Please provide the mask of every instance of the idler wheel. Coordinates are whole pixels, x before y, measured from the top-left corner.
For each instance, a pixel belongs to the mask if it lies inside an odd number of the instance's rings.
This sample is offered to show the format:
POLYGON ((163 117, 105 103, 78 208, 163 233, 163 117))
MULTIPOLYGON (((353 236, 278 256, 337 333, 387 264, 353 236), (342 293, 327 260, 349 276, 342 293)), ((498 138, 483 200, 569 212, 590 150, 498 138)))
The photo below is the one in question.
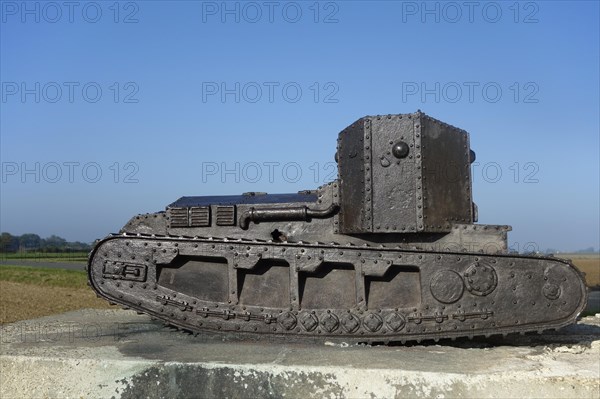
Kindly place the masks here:
POLYGON ((546 283, 543 287, 543 293, 546 298, 550 300, 555 300, 559 298, 561 294, 561 288, 558 284, 550 283, 546 283))
POLYGON ((497 285, 497 275, 493 267, 479 262, 476 262, 467 269, 464 274, 467 290, 471 293, 478 296, 485 296, 493 292, 497 285))
POLYGON ((448 304, 456 302, 462 297, 464 290, 464 285, 463 280, 459 274, 451 270, 442 270, 435 273, 431 279, 430 288, 431 293, 435 299, 442 303, 448 304))

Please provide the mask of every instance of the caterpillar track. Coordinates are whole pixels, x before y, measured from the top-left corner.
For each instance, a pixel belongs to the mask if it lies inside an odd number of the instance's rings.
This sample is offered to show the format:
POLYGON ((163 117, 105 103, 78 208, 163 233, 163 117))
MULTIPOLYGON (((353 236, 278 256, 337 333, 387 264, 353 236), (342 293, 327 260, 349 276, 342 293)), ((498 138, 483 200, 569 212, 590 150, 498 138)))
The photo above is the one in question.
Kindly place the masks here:
POLYGON ((190 331, 292 339, 313 338, 354 342, 402 342, 529 332, 560 328, 574 322, 587 303, 587 292, 582 274, 566 259, 510 254, 507 247, 508 226, 475 224, 477 211, 471 197, 470 163, 474 160, 466 132, 419 113, 362 118, 340 133, 336 156, 340 178, 315 190, 289 194, 247 193, 241 196, 183 197, 167 207, 166 211, 135 216, 118 233, 97 243, 89 257, 88 271, 90 285, 100 297, 190 331), (454 178, 442 177, 435 172, 445 171, 457 164, 454 178))
POLYGON ((567 261, 553 258, 401 250, 397 248, 315 243, 277 243, 232 239, 169 237, 149 237, 125 234, 108 237, 99 244, 92 255, 89 272, 93 288, 106 300, 132 308, 191 331, 216 331, 298 336, 317 336, 355 341, 407 341, 538 331, 570 325, 586 305, 586 289, 576 268, 567 261))

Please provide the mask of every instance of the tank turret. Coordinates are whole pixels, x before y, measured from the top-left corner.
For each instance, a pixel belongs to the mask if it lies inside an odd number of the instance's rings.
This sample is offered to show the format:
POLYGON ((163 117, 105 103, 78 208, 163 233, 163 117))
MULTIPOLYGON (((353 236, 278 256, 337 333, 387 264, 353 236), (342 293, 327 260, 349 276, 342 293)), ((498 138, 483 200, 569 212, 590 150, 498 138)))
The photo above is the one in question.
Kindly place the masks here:
POLYGON ((337 157, 339 166, 341 216, 340 221, 340 232, 345 234, 362 233, 389 233, 396 232, 409 233, 422 232, 427 233, 450 232, 455 224, 472 224, 475 220, 471 186, 470 165, 472 157, 467 132, 434 119, 420 112, 412 114, 389 115, 361 118, 341 132, 338 139, 337 157))

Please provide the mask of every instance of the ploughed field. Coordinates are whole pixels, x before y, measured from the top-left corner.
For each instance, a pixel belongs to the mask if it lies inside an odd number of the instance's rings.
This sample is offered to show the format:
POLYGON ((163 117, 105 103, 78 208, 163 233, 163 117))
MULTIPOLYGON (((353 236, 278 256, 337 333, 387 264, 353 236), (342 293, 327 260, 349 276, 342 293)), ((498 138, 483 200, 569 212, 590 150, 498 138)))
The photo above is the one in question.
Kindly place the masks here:
POLYGON ((557 257, 571 259, 576 266, 583 272, 586 274, 586 283, 589 288, 596 290, 600 290, 600 254, 579 254, 558 254, 557 257))
MULTIPOLYGON (((7 323, 85 308, 107 308, 111 307, 106 301, 96 298, 95 294, 87 285, 86 273, 82 271, 4 265, 0 265, 0 324, 7 323)), ((571 259, 576 266, 586 274, 586 283, 592 290, 600 290, 600 254, 559 254, 558 257, 571 259)))

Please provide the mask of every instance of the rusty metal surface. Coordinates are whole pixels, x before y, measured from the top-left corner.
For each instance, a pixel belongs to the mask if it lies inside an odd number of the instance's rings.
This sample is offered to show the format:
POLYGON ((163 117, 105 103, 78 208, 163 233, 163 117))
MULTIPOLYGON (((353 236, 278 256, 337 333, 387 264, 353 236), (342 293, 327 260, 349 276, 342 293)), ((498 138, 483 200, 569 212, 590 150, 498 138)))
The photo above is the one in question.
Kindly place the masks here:
POLYGON ((166 211, 133 217, 118 235, 110 236, 97 244, 90 256, 88 268, 90 285, 102 297, 113 303, 132 308, 188 330, 276 336, 337 338, 349 341, 403 341, 536 331, 572 324, 587 302, 587 293, 581 273, 567 260, 509 254, 506 243, 509 226, 473 225, 476 216, 471 194, 470 162, 474 159, 466 132, 419 113, 364 117, 340 133, 336 158, 339 163, 339 179, 316 189, 295 194, 266 195, 262 192, 228 197, 185 197, 168 206, 166 211))

